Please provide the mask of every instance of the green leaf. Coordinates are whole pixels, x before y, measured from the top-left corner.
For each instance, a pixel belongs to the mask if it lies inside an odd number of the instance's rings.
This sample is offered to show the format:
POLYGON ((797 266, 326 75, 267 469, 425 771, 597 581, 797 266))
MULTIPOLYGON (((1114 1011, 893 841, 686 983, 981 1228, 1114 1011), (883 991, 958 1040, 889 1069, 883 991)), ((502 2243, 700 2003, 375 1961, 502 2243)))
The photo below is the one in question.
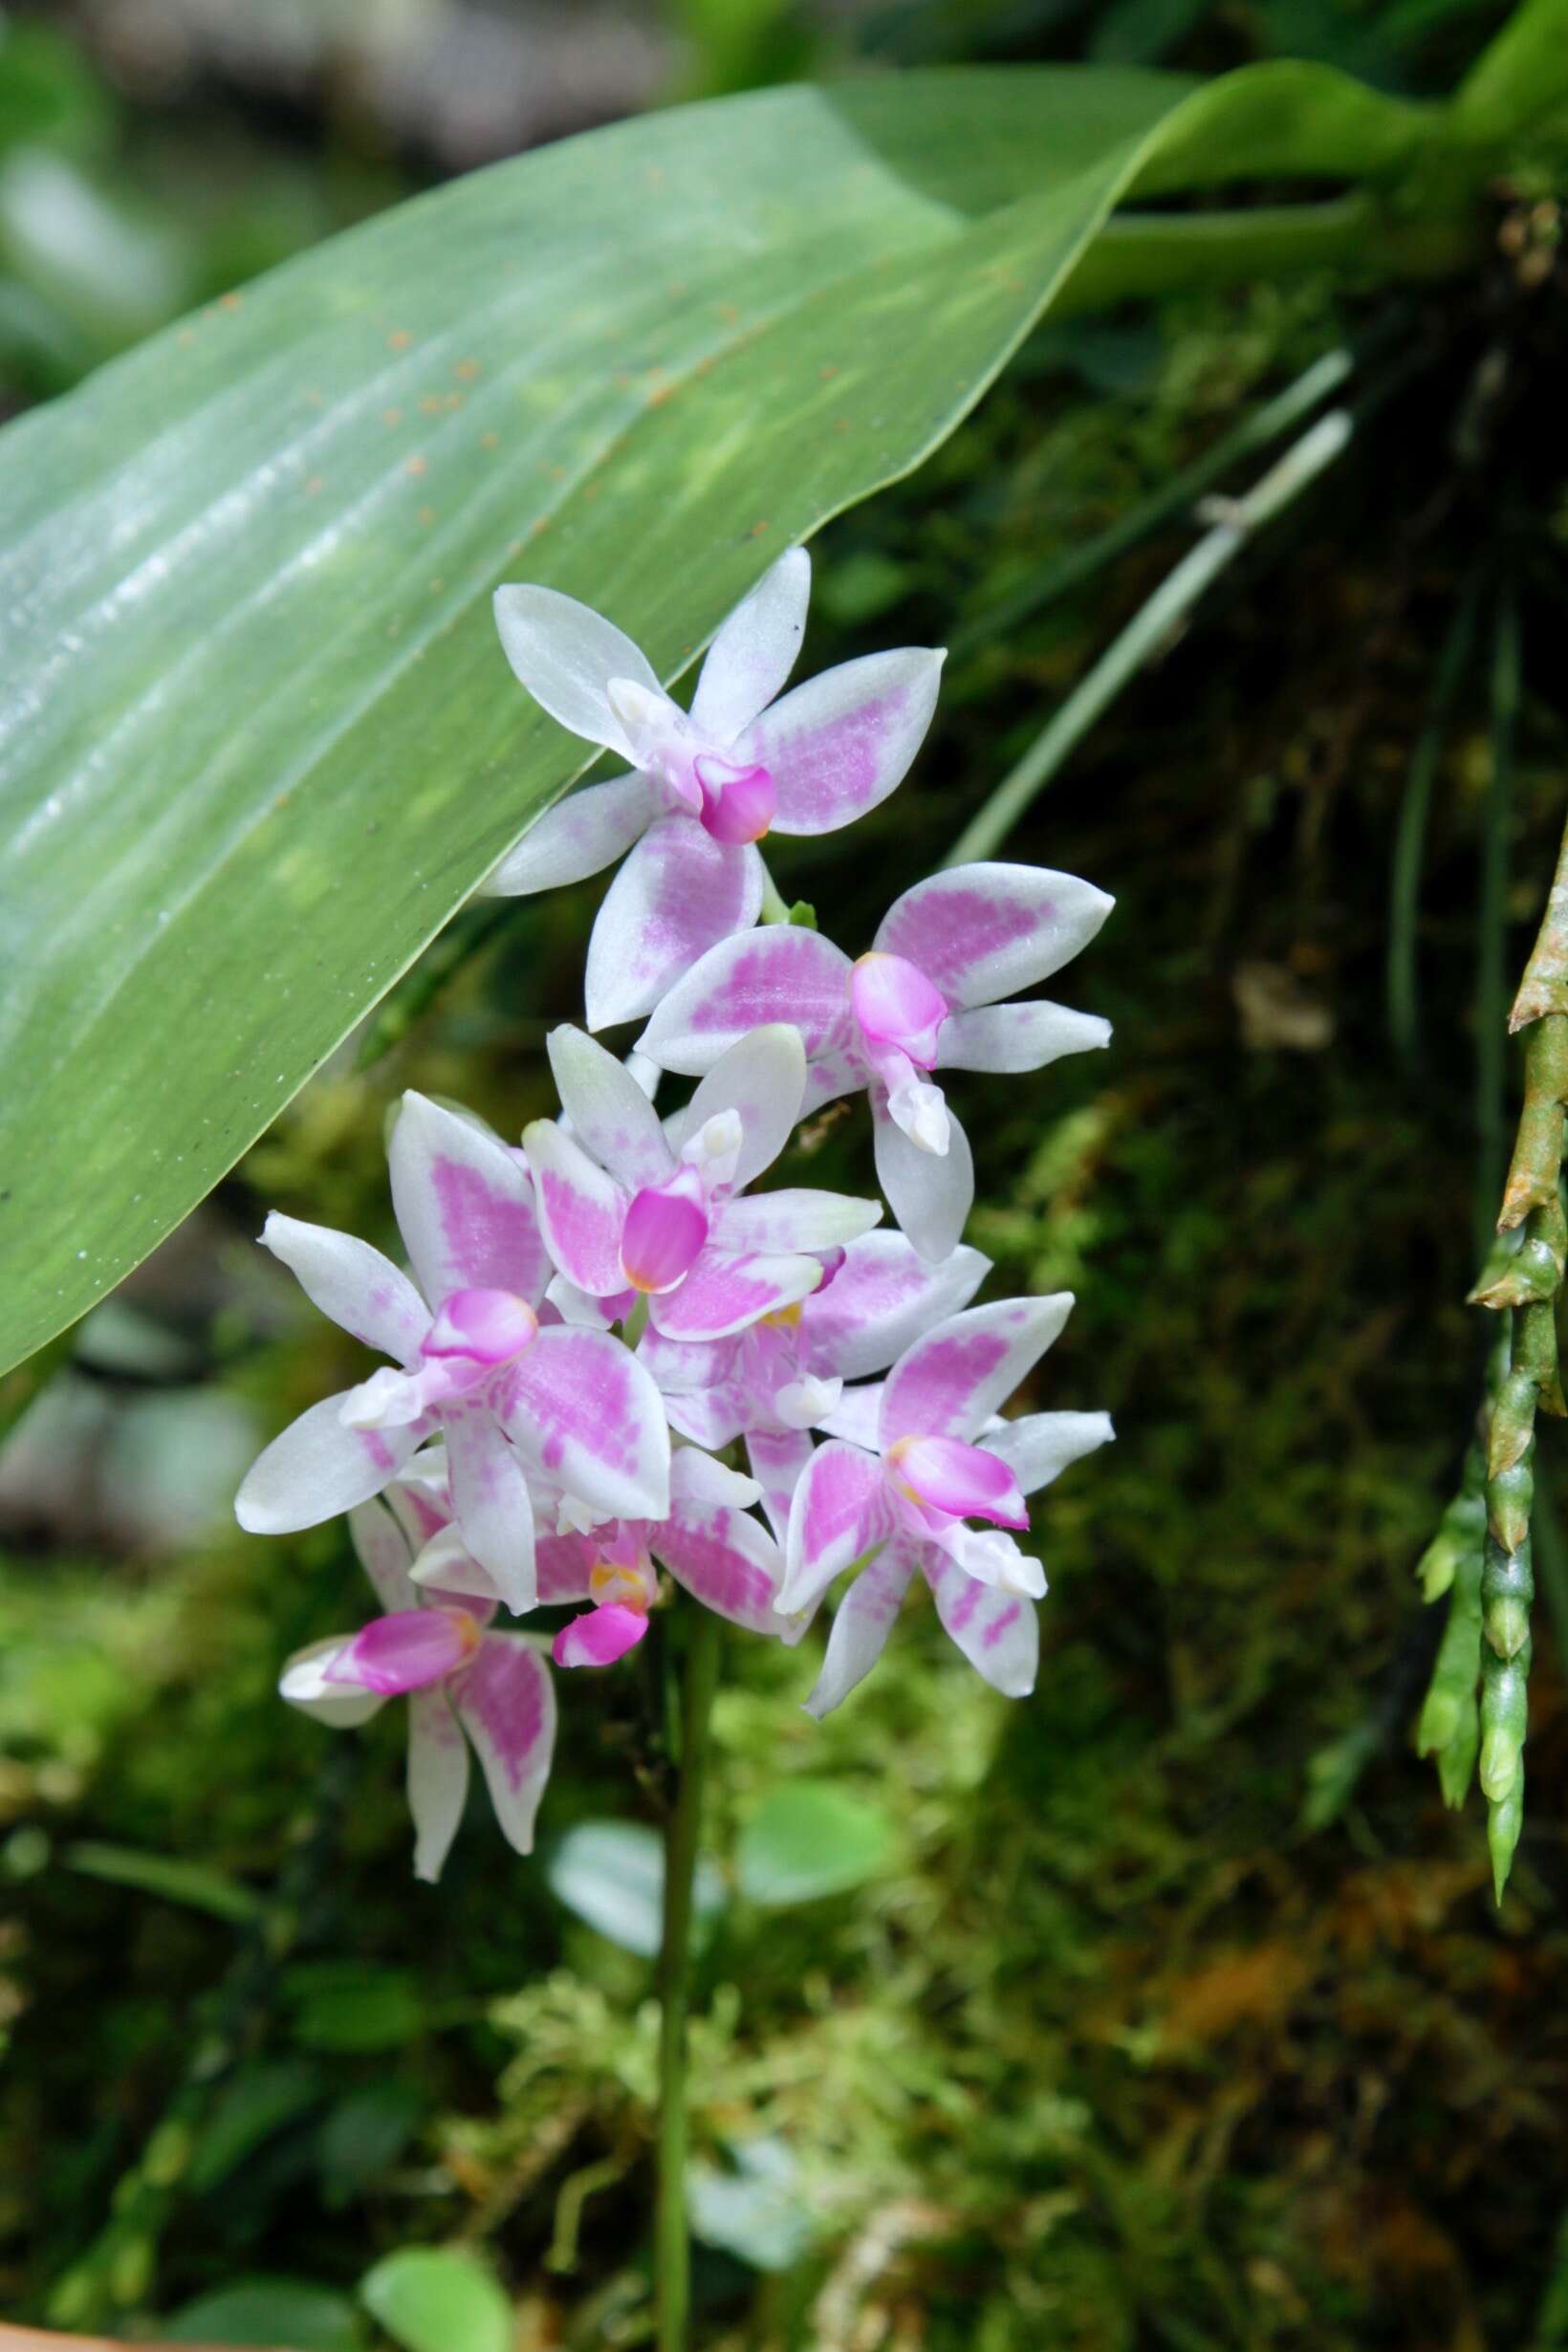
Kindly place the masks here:
POLYGON ((322 2095, 321 2079, 314 2065, 297 2059, 254 2062, 241 2069, 218 2095, 212 2112, 197 2139, 187 2176, 189 2188, 199 2196, 214 2189, 267 2139, 315 2106, 322 2095))
POLYGON ((359 2352, 363 2341, 362 2326, 350 2301, 333 2290, 299 2278, 256 2276, 213 2291, 184 2306, 177 2315, 159 2323, 160 2333, 171 2341, 243 2346, 287 2347, 289 2352, 359 2352))
POLYGON ((510 2352, 512 2329, 509 2302, 493 2276, 476 2256, 455 2250, 414 2248, 396 2253, 377 2264, 360 2282, 359 2297, 375 2319, 407 2352, 510 2352))
POLYGON ((348 1960, 298 1963, 284 1973, 283 1993, 295 2005, 294 2036, 304 2047, 342 2053, 372 2053, 403 2046, 419 2035, 424 2021, 417 1982, 408 1971, 348 1960))
MULTIPOLYGON (((645 1958, 656 1956, 661 1943, 664 1859, 662 1840, 654 1830, 640 1824, 608 1821, 578 1824, 561 1840, 546 1872, 556 1899, 593 1928, 624 1949, 645 1958)), ((694 1921, 699 1933, 724 1906, 724 1884, 709 1863, 698 1862, 694 1889, 694 1921)))
POLYGON ((736 1859, 740 1890, 750 1901, 768 1907, 784 1907, 857 1887, 879 1874, 886 1860, 892 1838, 891 1824, 882 1809, 825 1781, 791 1780, 765 1796, 740 1838, 736 1859))
POLYGON ((252 1890, 208 1867, 174 1858, 90 1840, 74 1844, 62 1858, 69 1868, 108 1883, 124 1885, 239 1924, 249 1924, 261 1917, 262 1902, 252 1890))
MULTIPOLYGON (((1120 198, 1244 176, 1390 174, 1432 138, 1434 120, 1314 67, 1273 66, 1195 90, 1180 78, 1104 68, 947 72, 770 91, 625 122, 474 175, 358 228, 170 330, 0 434, 0 606, 8 647, 0 747, 7 984, 0 1009, 0 1256, 5 1268, 5 1364, 26 1356, 121 1278, 229 1167, 578 767, 580 750, 510 679, 489 615, 498 581, 531 577, 605 605, 669 678, 686 666, 730 605, 783 548, 923 459, 955 425, 1073 272, 1120 198)), ((1180 225, 1124 249, 1100 292, 1128 293, 1180 272, 1180 225)), ((1339 211, 1328 250, 1377 266, 1369 226, 1339 211)), ((1270 268, 1274 227, 1245 244, 1245 269, 1270 268)))

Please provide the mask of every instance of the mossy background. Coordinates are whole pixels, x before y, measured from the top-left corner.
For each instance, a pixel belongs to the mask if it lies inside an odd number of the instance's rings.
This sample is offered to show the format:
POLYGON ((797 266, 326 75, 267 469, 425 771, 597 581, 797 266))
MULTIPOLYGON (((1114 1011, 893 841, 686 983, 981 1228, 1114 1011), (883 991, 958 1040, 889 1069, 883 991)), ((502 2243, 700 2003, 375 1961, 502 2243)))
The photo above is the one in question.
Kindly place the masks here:
MULTIPOLYGON (((1059 991, 1116 1021, 1112 1051, 1005 1085, 960 1080, 995 1289, 1074 1287, 1080 1302, 1029 1402, 1111 1409, 1120 1442, 1067 1475, 1038 1515, 1051 1586, 1037 1694, 1008 1707, 911 1605, 875 1679, 820 1729, 800 1713, 809 1656, 729 1643, 709 1844, 719 1865, 781 1778, 829 1779, 889 1817, 889 1861, 861 1890, 777 1912, 731 1899, 704 1957, 696 2136, 711 2166, 762 2140, 790 2167, 784 2268, 699 2248, 699 2343, 747 2352, 1234 2352, 1568 2345, 1565 2136, 1562 1591, 1545 1573, 1531 1696, 1530 1805, 1512 1888, 1494 1910, 1478 1802, 1450 1817, 1410 1734, 1439 1627, 1410 1574, 1459 1473, 1488 1337, 1463 1300, 1506 1135, 1478 1044, 1539 918, 1563 809, 1563 283, 1552 268, 1521 284, 1516 221, 1554 198, 1547 183, 1498 189, 1496 258, 1426 296, 1301 281, 1048 328, 922 473, 822 534, 806 666, 895 642, 952 642, 943 709, 912 779, 853 839, 779 846, 777 875, 848 946, 931 863, 1191 536, 1186 517, 1001 635, 988 608, 1124 512, 1326 348, 1366 342, 1350 455, 1243 560, 1078 751, 1008 846, 1112 889, 1118 911, 1059 991), (1510 798, 1499 793, 1483 631, 1444 732, 1421 895, 1419 1061, 1393 1054, 1383 991, 1392 843, 1443 642, 1470 584, 1506 577, 1520 601, 1528 686, 1510 798), (1478 880, 1488 838, 1508 859, 1501 925, 1482 923, 1478 880)), ((539 1862, 513 1864, 477 1802, 437 1894, 412 1884, 396 1721, 338 1740, 276 1704, 279 1661, 359 1611, 358 1573, 339 1530, 262 1544, 218 1525, 177 1540, 118 1515, 112 1466, 158 1458, 160 1509, 234 1425, 202 1420, 215 1396, 267 1431, 361 1367, 358 1351, 256 1273, 250 1241, 267 1204, 387 1239, 381 1119, 403 1085, 463 1097, 511 1135, 545 1104, 544 1031, 574 1013, 596 887, 468 917, 130 1291, 126 1316, 49 1371, 72 1494, 0 1473, 8 1544, 0 1591, 0 2312, 139 2335, 242 2277, 316 2281, 322 2343, 373 2340, 352 2294, 378 2255, 416 2242, 471 2242, 507 2285, 523 2346, 645 2342, 653 2032, 648 1968, 575 1919, 549 1891, 549 1851, 579 1820, 650 1817, 637 1676, 569 1682, 539 1862), (94 1842, 191 1866, 166 1895, 104 1880, 94 1842)), ((289 87, 218 41, 173 86, 126 66, 127 11, 21 12, 0 50, 0 128, 10 154, 36 142, 164 259, 168 308, 473 155, 413 130, 343 65, 380 12, 320 7, 289 87), (196 222, 182 195, 223 154, 234 191, 196 222)), ((1499 19, 1496 8, 1296 0, 801 10, 693 4, 631 23, 646 98, 870 60, 1105 55, 1213 69, 1259 54, 1319 54, 1417 94, 1447 89, 1499 19)), ((55 388, 127 331, 27 259, 0 173, 0 367, 14 404, 55 388)), ((866 1182, 863 1122, 824 1122, 812 1181, 866 1182)), ((1548 1514, 1563 1448, 1548 1428, 1540 1467, 1548 1514)))

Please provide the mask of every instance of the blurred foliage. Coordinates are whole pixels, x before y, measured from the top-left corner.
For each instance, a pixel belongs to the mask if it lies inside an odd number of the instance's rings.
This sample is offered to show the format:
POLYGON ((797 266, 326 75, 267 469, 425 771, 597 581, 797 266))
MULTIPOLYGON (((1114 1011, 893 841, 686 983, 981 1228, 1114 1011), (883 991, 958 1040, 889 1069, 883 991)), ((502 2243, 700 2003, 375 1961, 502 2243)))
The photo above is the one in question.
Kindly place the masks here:
MULTIPOLYGON (((1410 1574, 1459 1476, 1486 1343, 1466 1314, 1477 1163, 1491 1144, 1475 1013, 1478 954, 1518 966, 1550 873, 1563 772, 1560 557, 1568 478, 1553 400, 1568 342, 1540 186, 1500 196, 1496 268, 1392 321, 1420 372, 1390 370, 1349 460, 1229 581, 1078 753, 1012 847, 1115 889, 1119 912, 1066 992, 1117 1021, 1111 1055, 959 1099, 981 1163, 975 1238, 1008 1285, 1078 1288, 1080 1305, 1030 1401, 1110 1406, 1120 1444, 1065 1479, 1040 1517, 1051 1583, 1039 1693, 1009 1709, 912 1606, 868 1686, 821 1728, 800 1713, 809 1659, 731 1640, 715 1724, 712 1901, 696 2043, 700 2342, 739 2352, 1108 2352, 1546 2346, 1568 2342, 1560 1973, 1568 1958, 1562 1671, 1543 1630, 1531 1688, 1535 1804, 1499 1915, 1476 1819, 1448 1816, 1410 1733, 1437 1639, 1410 1574), (1382 999, 1392 842, 1453 612, 1499 549, 1518 584, 1527 661, 1498 938, 1480 938, 1476 882, 1492 773, 1482 676, 1458 681, 1438 749, 1419 903, 1416 1061, 1395 1054, 1382 999), (841 1868, 792 1888, 803 1839, 821 1857, 824 1799, 841 1868)), ((280 1659, 359 1612, 359 1574, 340 1533, 81 1552, 34 1526, 0 1583, 0 2309, 24 2317, 304 2347, 421 2341, 422 2246, 467 2261, 480 2344, 498 2276, 527 2347, 643 2341, 654 2015, 647 1961, 551 1891, 599 1824, 645 1822, 643 1685, 633 1671, 569 1687, 538 1862, 512 1866, 477 1811, 437 1893, 412 1883, 395 1723, 334 1743, 272 1698, 280 1659)), ((1050 329, 923 473, 823 535, 807 663, 962 634, 1064 549, 1084 544, 1315 357, 1370 323, 1333 287, 1311 285, 1050 329)), ((69 172, 186 298, 319 233, 427 163, 352 110, 247 114, 239 67, 167 103, 106 79, 108 8, 9 21, 0 59, 0 361, 13 397, 52 388, 134 330, 126 268, 116 320, 26 249, 7 206, 15 156, 69 172)), ((155 1259, 138 1303, 185 1330, 269 1427, 357 1372, 354 1346, 242 1264, 263 1203, 388 1238, 381 1118, 404 1084, 466 1098, 510 1134, 544 1106, 543 1031, 575 1012, 592 887, 458 926, 391 1012, 306 1091, 206 1215, 199 1240, 222 1285, 195 1298, 155 1259)), ((693 0, 663 28, 671 91, 846 60, 1083 53, 1207 66, 1289 47, 1419 90, 1448 82, 1499 15, 1464 0, 881 6, 821 11, 693 0)), ((841 862, 830 841, 781 848, 778 875, 847 947, 932 861, 1186 541, 1181 517, 1003 639, 975 628, 917 774, 841 862)), ((860 1122, 824 1117, 807 1153, 814 1182, 863 1177, 860 1122)), ((120 1360, 90 1374, 110 1410, 164 1390, 120 1360)), ((1537 1476, 1563 1475, 1549 1429, 1537 1476)))

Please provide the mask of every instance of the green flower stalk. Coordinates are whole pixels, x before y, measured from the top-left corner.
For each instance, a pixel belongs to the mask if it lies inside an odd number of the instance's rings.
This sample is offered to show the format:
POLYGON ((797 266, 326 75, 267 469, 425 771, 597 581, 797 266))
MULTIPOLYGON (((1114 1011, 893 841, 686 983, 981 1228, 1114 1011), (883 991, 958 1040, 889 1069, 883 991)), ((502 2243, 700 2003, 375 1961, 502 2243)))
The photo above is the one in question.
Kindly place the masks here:
POLYGON ((1499 1241, 1470 1298, 1507 1318, 1489 1374, 1484 1444, 1471 1448, 1462 1488, 1420 1566, 1427 1599, 1450 1592, 1449 1616, 1417 1733, 1422 1752, 1435 1754, 1447 1802, 1461 1801, 1479 1748, 1479 1779, 1489 1806, 1488 1835, 1496 1897, 1502 1899, 1522 1825, 1533 1570, 1530 1539, 1536 1413, 1565 1414, 1555 1318, 1568 1253, 1568 1233, 1560 1189, 1568 1084, 1568 835, 1565 831, 1548 905, 1511 1014, 1510 1033, 1526 1030, 1524 1101, 1497 1223, 1499 1241), (1477 1499, 1484 1511, 1484 1536, 1477 1523, 1477 1499))

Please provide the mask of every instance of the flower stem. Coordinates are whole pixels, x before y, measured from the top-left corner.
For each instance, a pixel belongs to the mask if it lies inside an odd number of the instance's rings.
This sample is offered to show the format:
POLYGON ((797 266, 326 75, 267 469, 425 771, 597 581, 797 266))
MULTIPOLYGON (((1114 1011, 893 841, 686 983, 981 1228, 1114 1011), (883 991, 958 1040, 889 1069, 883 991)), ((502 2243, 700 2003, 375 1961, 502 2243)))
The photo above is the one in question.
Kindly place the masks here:
POLYGON ((687 2352, 690 2270, 686 2202, 687 2123, 686 2092, 687 2030, 694 1887, 712 1699, 717 1683, 722 1621, 707 1608, 685 1611, 686 1636, 680 1707, 678 1780, 665 1829, 663 1928, 659 1978, 661 2007, 658 2179, 655 2231, 657 2337, 658 2352, 687 2352))
POLYGON ((759 921, 764 925, 789 924, 791 918, 791 910, 788 903, 784 900, 769 868, 764 863, 763 870, 764 894, 759 921))

